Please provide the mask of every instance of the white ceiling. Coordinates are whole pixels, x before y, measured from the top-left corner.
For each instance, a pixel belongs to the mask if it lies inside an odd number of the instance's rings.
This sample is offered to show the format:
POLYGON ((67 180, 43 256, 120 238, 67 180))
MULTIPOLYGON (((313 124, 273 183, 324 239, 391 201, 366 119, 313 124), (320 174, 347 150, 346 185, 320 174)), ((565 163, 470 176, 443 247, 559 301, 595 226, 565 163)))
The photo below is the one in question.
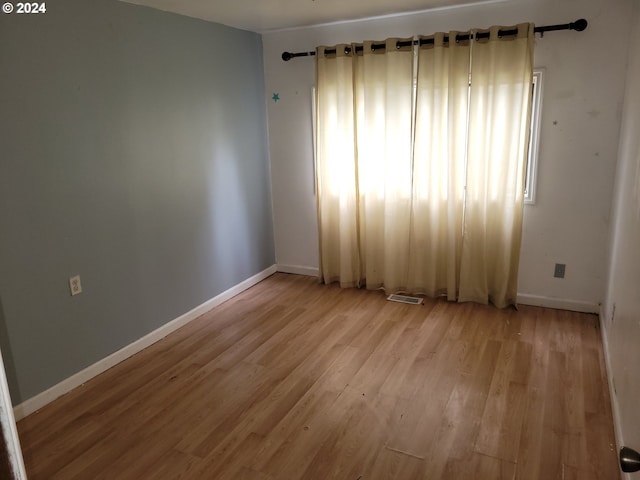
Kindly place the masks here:
POLYGON ((492 3, 496 0, 122 0, 127 2, 215 22, 242 29, 262 33, 275 30, 314 25, 426 10, 430 9, 457 6, 473 3, 492 3))

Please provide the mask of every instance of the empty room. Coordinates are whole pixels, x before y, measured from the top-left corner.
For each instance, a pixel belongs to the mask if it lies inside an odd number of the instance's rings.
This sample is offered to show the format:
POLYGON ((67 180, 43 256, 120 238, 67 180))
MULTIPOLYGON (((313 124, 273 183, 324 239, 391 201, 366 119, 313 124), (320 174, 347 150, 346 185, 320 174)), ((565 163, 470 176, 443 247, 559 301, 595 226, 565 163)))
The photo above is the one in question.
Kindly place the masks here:
POLYGON ((58 0, 27 3, 4 1, 0 18, 0 362, 0 479, 167 479, 630 480, 640 477, 640 142, 640 4, 635 0, 261 0, 58 0))

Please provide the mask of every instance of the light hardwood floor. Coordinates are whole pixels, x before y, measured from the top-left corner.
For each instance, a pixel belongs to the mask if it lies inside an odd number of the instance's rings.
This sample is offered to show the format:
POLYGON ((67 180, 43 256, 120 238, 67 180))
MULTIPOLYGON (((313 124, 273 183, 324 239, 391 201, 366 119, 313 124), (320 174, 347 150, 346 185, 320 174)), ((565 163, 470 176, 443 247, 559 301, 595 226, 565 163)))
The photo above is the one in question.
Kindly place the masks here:
POLYGON ((334 479, 357 480, 384 479, 537 479, 619 479, 609 398, 597 316, 523 306, 517 312, 472 304, 452 304, 442 300, 428 300, 420 307, 385 301, 383 293, 318 285, 316 278, 276 274, 18 423, 29 479, 252 479, 257 480, 334 479))

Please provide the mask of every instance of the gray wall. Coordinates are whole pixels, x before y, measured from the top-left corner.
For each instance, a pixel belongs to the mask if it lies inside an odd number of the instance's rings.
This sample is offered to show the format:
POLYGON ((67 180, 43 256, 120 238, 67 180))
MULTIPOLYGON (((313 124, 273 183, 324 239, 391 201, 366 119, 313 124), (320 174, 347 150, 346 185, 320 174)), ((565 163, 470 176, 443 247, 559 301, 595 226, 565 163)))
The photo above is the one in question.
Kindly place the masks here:
POLYGON ((0 282, 2 350, 11 369, 9 380, 14 405, 24 401, 275 263, 269 177, 261 36, 252 33, 110 0, 55 0, 44 15, 0 15, 0 282), (69 296, 68 277, 80 273, 84 292, 74 297, 69 296))

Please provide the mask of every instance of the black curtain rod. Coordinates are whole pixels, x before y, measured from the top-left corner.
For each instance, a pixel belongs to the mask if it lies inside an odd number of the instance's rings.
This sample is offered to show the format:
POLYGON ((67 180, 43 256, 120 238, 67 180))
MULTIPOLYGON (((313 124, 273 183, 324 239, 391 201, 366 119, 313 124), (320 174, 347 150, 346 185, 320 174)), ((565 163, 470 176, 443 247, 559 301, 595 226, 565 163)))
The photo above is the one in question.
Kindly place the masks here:
MULTIPOLYGON (((564 30, 569 30, 582 31, 586 29, 588 24, 587 20, 583 19, 578 20, 567 24, 563 24, 535 27, 533 32, 540 33, 542 37, 545 32, 564 30)), ((433 38, 417 40, 397 42, 396 47, 399 48, 414 45, 426 45, 435 43, 433 38)), ((297 57, 316 56, 316 51, 291 53, 286 51, 282 53, 282 58, 285 62, 297 57)), ((517 29, 510 29, 508 30, 499 30, 498 36, 509 36, 517 34, 517 29)), ((456 42, 468 40, 471 38, 471 34, 461 34, 456 36, 456 42)), ((476 39, 489 38, 489 32, 480 32, 475 35, 476 39)), ((381 44, 372 44, 372 49, 383 49, 387 46, 382 42, 381 44)), ((363 45, 356 45, 355 50, 356 54, 363 51, 363 45)), ((336 50, 329 49, 324 52, 327 54, 335 54, 336 50)), ((345 47, 345 53, 351 53, 351 47, 345 47)), ((445 35, 444 42, 448 42, 449 38, 445 35)))

